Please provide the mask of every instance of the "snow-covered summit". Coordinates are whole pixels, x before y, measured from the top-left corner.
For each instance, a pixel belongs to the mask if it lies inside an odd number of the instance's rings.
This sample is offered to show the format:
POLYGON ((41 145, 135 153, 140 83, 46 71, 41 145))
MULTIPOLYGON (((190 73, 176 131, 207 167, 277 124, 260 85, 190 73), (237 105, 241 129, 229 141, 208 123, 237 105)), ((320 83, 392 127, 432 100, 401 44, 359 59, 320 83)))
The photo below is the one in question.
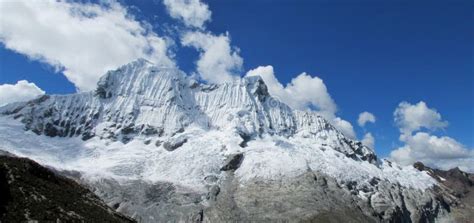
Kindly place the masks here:
MULTIPOLYGON (((410 203, 409 208, 417 208, 429 202, 436 209, 440 203, 432 201, 432 194, 423 192, 436 184, 433 178, 410 167, 400 167, 394 163, 377 159, 375 152, 361 143, 346 137, 325 119, 314 112, 294 110, 270 95, 266 85, 260 77, 247 77, 216 85, 201 83, 177 69, 156 66, 146 60, 140 59, 105 74, 98 83, 95 91, 68 95, 47 95, 25 103, 12 104, 0 108, 0 148, 21 156, 27 156, 41 163, 57 168, 78 171, 90 178, 84 179, 98 188, 104 187, 102 183, 95 184, 92 179, 103 178, 128 181, 135 180, 152 184, 172 184, 181 191, 172 196, 188 196, 190 191, 198 194, 219 193, 216 188, 252 188, 260 182, 270 185, 286 183, 296 186, 302 177, 313 176, 314 180, 323 178, 323 182, 327 188, 327 179, 332 179, 336 186, 330 190, 349 190, 350 194, 340 205, 353 201, 370 216, 372 211, 384 218, 389 218, 410 203), (394 198, 401 191, 408 194, 394 198)), ((149 202, 136 198, 124 212, 138 211, 142 214, 161 213, 156 209, 142 209, 149 202)), ((102 196, 114 202, 118 199, 113 188, 105 187, 102 196)), ((207 194, 203 201, 191 201, 199 207, 207 206, 211 195, 207 194)), ((311 212, 312 206, 300 207, 311 212)), ((315 189, 325 191, 312 186, 305 193, 315 189)), ((186 206, 178 202, 178 208, 186 206)), ((324 195, 328 201, 333 199, 324 195)))
POLYGON ((52 136, 81 136, 86 140, 94 136, 127 142, 136 137, 144 137, 163 134, 172 135, 192 125, 205 130, 215 129, 237 133, 246 141, 267 135, 276 135, 290 137, 314 138, 355 159, 367 160, 375 163, 376 157, 372 151, 360 143, 347 138, 322 117, 310 111, 296 111, 271 96, 268 92, 267 87, 259 76, 247 77, 228 83, 207 85, 198 82, 177 69, 158 67, 142 58, 105 74, 99 81, 95 92, 66 95, 45 96, 37 100, 8 109, 4 109, 3 113, 15 113, 15 117, 25 123, 27 128, 37 133, 52 136))

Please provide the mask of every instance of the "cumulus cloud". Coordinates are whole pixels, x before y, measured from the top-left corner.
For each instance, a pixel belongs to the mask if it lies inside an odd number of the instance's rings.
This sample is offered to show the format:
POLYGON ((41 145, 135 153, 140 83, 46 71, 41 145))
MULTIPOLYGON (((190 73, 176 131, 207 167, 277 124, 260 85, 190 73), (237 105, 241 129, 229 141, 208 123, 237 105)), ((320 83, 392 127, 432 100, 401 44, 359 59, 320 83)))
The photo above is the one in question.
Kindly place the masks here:
POLYGON ((200 57, 196 63, 197 67, 197 71, 202 78, 207 81, 213 83, 220 83, 233 80, 238 77, 239 72, 242 68, 243 60, 239 55, 239 50, 235 48, 231 47, 229 34, 214 35, 210 33, 201 32, 197 31, 198 32, 186 32, 181 39, 181 44, 184 46, 188 46, 193 47, 200 52, 200 57))
POLYGON ((101 5, 89 3, 82 3, 64 2, 51 0, 35 1, 17 0, 19 1, 0 1, 0 40, 6 48, 28 56, 31 60, 38 60, 53 66, 63 73, 78 89, 83 91, 93 89, 99 79, 106 71, 127 63, 137 58, 144 58, 160 65, 174 66, 174 63, 167 53, 167 40, 158 36, 145 25, 136 20, 128 13, 126 8, 115 2, 111 2, 105 5, 101 5))
POLYGON ((205 30, 205 23, 211 19, 211 12, 206 4, 198 0, 164 0, 163 2, 166 7, 168 13, 171 17, 184 23, 187 28, 180 30, 181 40, 181 45, 187 47, 193 47, 201 54, 196 62, 196 71, 200 78, 210 83, 219 83, 231 81, 238 78, 242 69, 243 61, 239 54, 239 49, 231 46, 231 40, 228 33, 217 35, 205 30))
POLYGON ((362 127, 364 127, 366 123, 370 122, 371 123, 375 123, 376 119, 374 115, 371 113, 366 111, 361 113, 360 112, 358 119, 358 125, 362 127))
POLYGON ((290 102, 290 106, 300 109, 305 108, 309 106, 314 106, 320 111, 326 113, 333 114, 337 111, 337 107, 327 90, 327 88, 322 79, 318 77, 313 77, 306 73, 301 73, 301 74, 292 79, 290 83, 286 86, 285 90, 289 96, 293 97, 293 100, 287 100, 290 102))
POLYGON ((45 92, 33 83, 31 83, 25 80, 21 80, 14 84, 4 84, 0 85, 0 106, 10 103, 15 102, 27 101, 35 98, 39 96, 44 94, 45 92))
POLYGON ((210 32, 205 29, 205 23, 211 19, 211 12, 206 4, 198 0, 164 0, 163 2, 166 7, 168 13, 171 17, 184 23, 186 27, 180 31, 181 41, 181 45, 187 47, 192 47, 198 51, 200 55, 196 63, 196 72, 200 78, 210 83, 219 83, 231 81, 238 78, 242 69, 243 61, 239 54, 239 49, 231 46, 231 40, 228 33, 217 35, 210 32))
MULTIPOLYGON (((357 121, 359 126, 362 127, 363 127, 368 123, 375 123, 376 119, 376 118, 372 113, 365 111, 361 113, 360 113, 357 121)), ((367 132, 363 137, 361 141, 363 144, 372 149, 376 148, 375 147, 375 139, 371 133, 369 132, 367 132)))
POLYGON ((327 88, 322 79, 318 77, 312 77, 306 73, 302 73, 291 80, 291 82, 284 86, 276 79, 273 67, 271 66, 261 66, 247 72, 246 76, 261 76, 268 88, 270 93, 278 98, 293 108, 301 110, 305 110, 309 107, 315 107, 319 112, 324 114, 324 116, 331 116, 337 111, 337 107, 327 90, 327 88))
POLYGON ((474 152, 472 149, 468 149, 463 145, 452 138, 445 136, 440 137, 434 136, 424 132, 419 132, 414 135, 406 137, 404 141, 405 145, 391 152, 390 157, 397 162, 404 165, 410 165, 417 161, 421 161, 426 165, 443 169, 448 169, 458 167, 463 170, 471 172, 474 172, 474 152))
POLYGON ((352 138, 350 139, 355 139, 357 138, 355 132, 351 123, 347 121, 340 118, 341 117, 335 117, 337 118, 329 119, 329 120, 333 125, 347 137, 352 138))
POLYGON ((211 12, 208 8, 208 5, 203 3, 198 0, 164 0, 163 2, 167 10, 171 17, 182 21, 186 26, 204 29, 205 22, 209 21, 211 18, 211 12))
POLYGON ((366 146, 372 149, 374 149, 375 143, 375 139, 371 133, 369 132, 370 133, 366 133, 363 138, 361 142, 366 146))
POLYGON ((355 139, 356 135, 352 126, 351 123, 336 116, 337 107, 336 104, 328 92, 327 88, 322 79, 315 76, 313 77, 306 73, 302 73, 291 80, 291 82, 284 86, 276 79, 273 67, 271 66, 260 66, 247 72, 246 76, 260 76, 266 84, 271 95, 277 98, 294 109, 305 110, 309 108, 315 109, 317 112, 328 120, 337 128, 347 136, 355 139))
POLYGON ((269 65, 267 66, 260 66, 254 69, 249 70, 246 74, 246 76, 260 76, 264 81, 267 86, 269 91, 272 95, 280 98, 284 97, 284 87, 276 78, 274 74, 274 70, 273 66, 269 65))
POLYGON ((410 165, 419 160, 429 166, 444 169, 448 169, 456 167, 469 172, 474 172, 474 150, 468 148, 449 136, 443 136, 439 137, 426 132, 418 131, 424 128, 430 130, 434 130, 439 128, 443 128, 447 126, 447 122, 442 120, 441 115, 434 109, 430 108, 422 101, 414 105, 406 102, 400 103, 394 113, 394 119, 400 129, 401 134, 400 139, 404 144, 402 147, 398 148, 391 152, 390 158, 399 163, 405 165, 410 165))
POLYGON ((442 120, 441 115, 434 109, 428 107, 425 102, 421 101, 416 104, 411 104, 407 102, 401 102, 396 109, 394 113, 395 122, 399 127, 400 131, 405 134, 410 134, 415 131, 425 128, 430 130, 434 130, 448 126, 448 122, 442 120))

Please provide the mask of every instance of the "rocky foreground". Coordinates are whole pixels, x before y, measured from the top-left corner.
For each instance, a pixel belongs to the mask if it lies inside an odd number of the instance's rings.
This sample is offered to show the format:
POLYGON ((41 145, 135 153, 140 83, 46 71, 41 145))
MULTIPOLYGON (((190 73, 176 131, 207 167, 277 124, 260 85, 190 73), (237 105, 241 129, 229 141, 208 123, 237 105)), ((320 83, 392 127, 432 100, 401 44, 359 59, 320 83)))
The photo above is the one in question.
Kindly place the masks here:
POLYGON ((473 222, 474 216, 474 174, 464 172, 458 168, 451 169, 446 171, 431 168, 426 166, 422 162, 417 162, 413 166, 421 171, 425 171, 439 182, 439 187, 437 191, 442 194, 445 199, 451 206, 451 213, 457 223, 468 223, 473 222))
POLYGON ((0 222, 94 222, 135 222, 135 221, 116 212, 111 208, 106 205, 95 195, 90 191, 72 180, 58 174, 48 169, 29 159, 16 157, 3 152, 0 155, 0 222))
MULTIPOLYGON (((223 167, 222 171, 228 171, 228 178, 223 188, 213 187, 206 196, 207 202, 213 203, 212 208, 205 209, 206 217, 199 203, 200 195, 189 194, 176 199, 175 194, 177 188, 170 184, 147 185, 138 181, 128 186, 143 188, 143 197, 148 197, 150 204, 157 203, 168 203, 167 208, 177 208, 178 212, 184 213, 188 210, 190 218, 185 219, 190 222, 215 221, 231 221, 237 219, 244 221, 250 221, 257 216, 263 221, 269 221, 277 217, 285 220, 285 215, 293 215, 294 208, 300 206, 300 216, 292 220, 304 222, 377 222, 376 218, 370 218, 360 213, 360 209, 353 208, 357 204, 351 204, 350 195, 339 189, 338 183, 330 178, 309 173, 300 178, 299 184, 281 182, 277 185, 260 182, 254 182, 252 187, 243 190, 233 185, 233 171, 238 167, 238 163, 231 159, 228 164, 223 167), (236 207, 236 199, 248 206, 247 210, 252 210, 251 206, 255 207, 253 212, 243 212, 242 208, 236 207), (304 211, 308 206, 316 209, 320 212, 317 216, 304 211), (187 202, 186 208, 175 206, 174 202, 187 202), (311 197, 300 196, 302 191, 311 192, 311 197), (252 213, 263 209, 266 213, 252 213), (269 216, 266 220, 261 216, 269 216), (278 193, 278 197, 271 197, 278 193)), ((0 155, 0 222, 18 222, 31 221, 48 222, 52 221, 71 222, 136 222, 112 209, 124 208, 128 205, 119 201, 110 208, 90 191, 69 178, 81 179, 79 175, 73 175, 64 172, 60 173, 42 166, 35 162, 26 158, 20 158, 2 151, 0 155)), ((446 171, 426 167, 421 163, 415 163, 414 168, 426 172, 440 183, 435 188, 435 192, 442 201, 453 217, 453 222, 468 223, 474 218, 474 175, 464 172, 457 168, 446 171)), ((403 217, 403 211, 391 217, 391 221, 398 222, 410 222, 408 216, 403 217)), ((169 211, 163 210, 162 217, 177 218, 169 211)), ((119 187, 113 182, 102 182, 102 186, 112 187, 119 187)), ((434 219, 422 218, 419 222, 432 222, 434 219)), ((137 197, 141 194, 129 194, 125 196, 137 197)), ((124 188, 116 188, 116 191, 124 191, 124 188)))

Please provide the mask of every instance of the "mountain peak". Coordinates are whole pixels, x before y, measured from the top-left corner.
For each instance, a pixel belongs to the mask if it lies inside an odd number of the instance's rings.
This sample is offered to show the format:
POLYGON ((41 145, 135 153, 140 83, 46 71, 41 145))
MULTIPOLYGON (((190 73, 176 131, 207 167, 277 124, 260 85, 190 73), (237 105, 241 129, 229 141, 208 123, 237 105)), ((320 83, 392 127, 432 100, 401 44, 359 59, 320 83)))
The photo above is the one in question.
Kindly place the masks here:
MULTIPOLYGON (((431 194, 422 192, 434 185, 436 181, 425 173, 417 171, 413 168, 403 168, 384 160, 378 160, 374 152, 360 142, 347 138, 326 120, 315 112, 294 110, 271 95, 261 77, 247 77, 220 84, 208 84, 200 83, 176 68, 158 67, 144 60, 138 60, 106 73, 100 80, 96 91, 67 95, 46 96, 38 100, 0 108, 0 140, 9 146, 7 151, 30 155, 51 166, 57 166, 81 172, 87 175, 126 181, 132 183, 113 186, 104 181, 96 182, 94 177, 85 179, 105 197, 115 204, 120 192, 136 190, 125 185, 135 185, 146 190, 133 195, 130 202, 125 201, 119 205, 124 210, 144 216, 152 215, 164 221, 170 219, 155 213, 163 213, 160 205, 163 201, 168 211, 171 207, 179 215, 187 215, 182 203, 177 204, 173 201, 184 201, 191 210, 198 212, 213 204, 215 198, 226 203, 226 196, 231 197, 250 195, 252 201, 242 207, 246 211, 255 210, 254 200, 258 199, 263 204, 277 193, 284 192, 289 194, 288 199, 295 199, 294 191, 303 191, 302 197, 316 195, 319 203, 308 205, 302 202, 301 210, 313 211, 321 201, 326 204, 337 202, 332 209, 354 204, 359 205, 357 210, 364 210, 364 214, 382 219, 412 218, 405 213, 417 212, 426 202, 433 205, 433 210, 439 208, 439 202, 430 199, 431 194), (268 193, 263 199, 256 198, 253 190, 256 186, 268 193), (290 191, 282 191, 282 185, 287 183, 290 191), (33 132, 24 137, 24 130, 33 132), (235 188, 244 193, 234 194, 235 188), (404 197, 397 196, 403 192, 404 197)), ((287 204, 296 204, 293 200, 287 204)), ((265 212, 259 208, 259 213, 265 212)))
POLYGON ((116 70, 110 71, 101 77, 97 84, 96 93, 100 98, 109 98, 116 94, 138 93, 154 88, 153 84, 157 84, 159 79, 161 83, 163 78, 173 79, 174 78, 182 78, 186 75, 175 68, 157 66, 145 59, 139 59, 120 67, 116 70))
POLYGON ((131 62, 130 64, 138 63, 139 64, 149 64, 153 65, 155 64, 150 61, 144 58, 139 58, 137 59, 136 60, 131 62))
POLYGON ((259 76, 251 76, 247 77, 244 77, 244 80, 249 84, 247 85, 252 93, 256 96, 257 96, 260 101, 264 100, 265 97, 270 96, 267 85, 264 83, 263 79, 259 76))
POLYGON ((66 136, 82 135, 85 140, 94 136, 127 142, 136 137, 142 138, 153 132, 172 135, 191 125, 196 125, 203 129, 231 129, 247 139, 266 135, 297 136, 321 139, 329 144, 333 144, 335 149, 354 159, 360 159, 375 163, 376 157, 372 151, 360 143, 346 138, 328 122, 314 112, 304 112, 296 111, 271 96, 266 85, 260 76, 245 77, 232 82, 208 85, 198 83, 176 68, 157 67, 145 59, 139 59, 112 71, 107 72, 99 81, 95 92, 66 96, 52 96, 39 105, 33 110, 29 107, 15 109, 19 116, 23 117, 26 127, 39 134, 66 136), (43 110, 45 114, 38 113, 38 109, 43 110))

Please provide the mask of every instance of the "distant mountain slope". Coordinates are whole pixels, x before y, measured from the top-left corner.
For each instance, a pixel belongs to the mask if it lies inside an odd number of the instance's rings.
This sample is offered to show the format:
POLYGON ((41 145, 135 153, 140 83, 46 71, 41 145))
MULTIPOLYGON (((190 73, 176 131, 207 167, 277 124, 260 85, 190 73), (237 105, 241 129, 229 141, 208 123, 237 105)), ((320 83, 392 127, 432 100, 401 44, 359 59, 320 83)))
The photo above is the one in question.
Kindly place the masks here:
POLYGON ((134 221, 115 212, 107 206, 95 195, 87 189, 72 180, 66 178, 57 174, 29 159, 14 157, 1 152, 0 155, 0 222, 25 222, 30 221, 49 222, 134 222, 134 221))
POLYGON ((450 195, 443 196, 450 205, 452 208, 452 212, 456 222, 461 223, 468 223, 473 222, 474 216, 474 174, 464 172, 458 168, 454 168, 446 171, 432 168, 426 166, 420 162, 414 163, 414 167, 421 171, 425 171, 438 181, 440 186, 443 188, 438 191, 442 193, 446 193, 450 195))
POLYGON ((95 91, 68 95, 47 95, 25 103, 15 103, 0 108, 0 148, 56 168, 81 172, 79 180, 116 210, 142 222, 173 221, 200 221, 215 222, 238 221, 326 221, 330 218, 358 222, 432 222, 450 219, 449 205, 444 202, 443 193, 435 193, 439 183, 428 174, 411 167, 402 167, 389 161, 378 159, 374 151, 356 140, 347 137, 316 112, 295 110, 271 96, 261 77, 247 77, 217 85, 201 83, 177 69, 158 67, 144 60, 137 60, 105 74, 100 80, 95 91))

